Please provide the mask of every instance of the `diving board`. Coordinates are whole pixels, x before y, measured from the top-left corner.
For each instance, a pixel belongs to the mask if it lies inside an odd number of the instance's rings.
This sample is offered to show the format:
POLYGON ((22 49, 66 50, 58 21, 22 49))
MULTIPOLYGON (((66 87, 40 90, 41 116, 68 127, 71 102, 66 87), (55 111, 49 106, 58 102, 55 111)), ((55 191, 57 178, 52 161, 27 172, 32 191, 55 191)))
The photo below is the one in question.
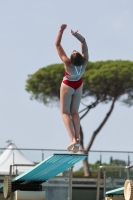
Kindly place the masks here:
POLYGON ((21 182, 21 183, 26 181, 29 182, 44 182, 53 177, 59 174, 64 171, 73 166, 80 161, 86 158, 87 156, 88 155, 78 154, 54 154, 34 167, 30 170, 18 176, 12 180, 13 183, 17 182, 21 182))
POLYGON ((35 166, 31 169, 24 173, 14 178, 9 177, 5 177, 5 182, 3 190, 5 192, 4 196, 9 197, 11 193, 17 190, 26 191, 42 191, 42 186, 41 184, 63 172, 68 169, 72 167, 77 163, 82 160, 86 158, 89 155, 83 154, 53 154, 53 155, 49 157, 35 166))
POLYGON ((124 187, 119 188, 115 189, 114 189, 106 192, 106 195, 124 195, 124 187))

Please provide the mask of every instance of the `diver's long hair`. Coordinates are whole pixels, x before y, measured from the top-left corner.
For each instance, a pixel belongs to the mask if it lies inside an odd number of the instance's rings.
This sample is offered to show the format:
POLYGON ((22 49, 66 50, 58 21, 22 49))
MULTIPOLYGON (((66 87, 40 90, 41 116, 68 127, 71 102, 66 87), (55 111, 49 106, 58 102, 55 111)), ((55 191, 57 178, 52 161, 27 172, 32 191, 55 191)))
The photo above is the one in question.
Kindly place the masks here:
POLYGON ((70 59, 71 63, 75 66, 79 66, 83 65, 83 64, 85 60, 81 54, 77 52, 78 53, 75 53, 71 54, 70 59))

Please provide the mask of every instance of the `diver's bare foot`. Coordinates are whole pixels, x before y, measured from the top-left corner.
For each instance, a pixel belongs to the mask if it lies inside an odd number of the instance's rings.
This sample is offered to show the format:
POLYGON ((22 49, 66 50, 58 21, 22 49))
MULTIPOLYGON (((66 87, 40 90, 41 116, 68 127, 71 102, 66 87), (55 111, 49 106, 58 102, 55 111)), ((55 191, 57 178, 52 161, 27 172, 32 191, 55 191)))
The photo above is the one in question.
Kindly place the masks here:
POLYGON ((77 140, 75 146, 74 144, 73 153, 77 153, 79 151, 80 141, 79 139, 75 139, 77 140))
POLYGON ((72 141, 67 148, 68 151, 70 151, 77 142, 78 141, 72 141))

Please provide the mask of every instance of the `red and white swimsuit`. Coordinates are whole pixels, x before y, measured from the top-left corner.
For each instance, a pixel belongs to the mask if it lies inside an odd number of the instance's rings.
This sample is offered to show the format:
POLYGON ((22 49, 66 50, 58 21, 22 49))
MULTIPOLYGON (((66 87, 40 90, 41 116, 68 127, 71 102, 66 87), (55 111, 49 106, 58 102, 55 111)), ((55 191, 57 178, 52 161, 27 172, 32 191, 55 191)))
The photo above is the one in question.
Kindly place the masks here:
POLYGON ((79 73, 78 71, 76 65, 75 68, 77 74, 76 75, 72 75, 67 72, 65 72, 64 77, 62 82, 68 86, 74 89, 75 90, 79 88, 82 84, 82 78, 81 77, 77 80, 70 80, 72 81, 68 80, 67 76, 72 76, 73 77, 78 75, 82 75, 84 73, 81 73, 82 65, 80 68, 79 73))

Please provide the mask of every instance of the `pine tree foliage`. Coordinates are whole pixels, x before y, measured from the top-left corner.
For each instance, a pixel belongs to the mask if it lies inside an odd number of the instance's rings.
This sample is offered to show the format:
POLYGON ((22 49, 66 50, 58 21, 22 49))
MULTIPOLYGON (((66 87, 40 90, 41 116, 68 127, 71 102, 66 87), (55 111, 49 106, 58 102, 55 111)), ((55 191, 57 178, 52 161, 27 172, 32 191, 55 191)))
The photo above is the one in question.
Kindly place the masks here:
MULTIPOLYGON (((106 103, 115 98, 118 100, 119 99, 129 106, 133 105, 133 62, 129 61, 125 61, 119 60, 113 61, 109 60, 107 61, 89 62, 86 68, 86 70, 83 76, 83 81, 84 85, 83 90, 83 98, 88 97, 93 97, 101 102, 106 103)), ((48 105, 59 101, 60 95, 60 85, 63 77, 64 71, 63 64, 54 64, 40 69, 32 75, 29 75, 26 84, 26 91, 31 94, 31 99, 34 99, 44 103, 46 105, 48 105)))

